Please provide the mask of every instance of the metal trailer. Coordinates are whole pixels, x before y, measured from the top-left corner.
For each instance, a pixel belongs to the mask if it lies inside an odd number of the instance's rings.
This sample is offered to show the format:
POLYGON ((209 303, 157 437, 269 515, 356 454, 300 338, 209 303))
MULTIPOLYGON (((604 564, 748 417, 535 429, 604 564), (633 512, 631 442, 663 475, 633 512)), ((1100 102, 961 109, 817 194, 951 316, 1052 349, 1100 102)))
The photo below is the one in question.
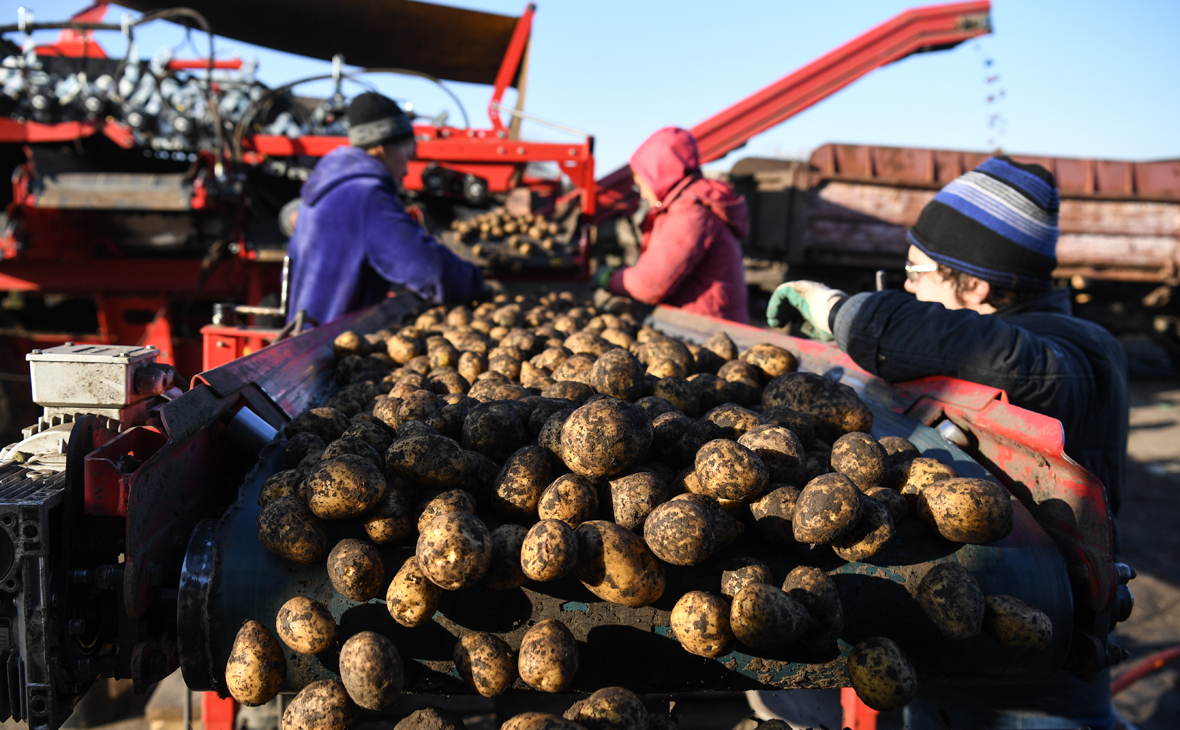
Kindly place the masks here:
MULTIPOLYGON (((960 545, 904 535, 891 550, 867 563, 845 563, 826 553, 822 560, 844 597, 849 622, 837 649, 827 653, 737 651, 713 661, 685 654, 669 634, 669 612, 679 589, 716 588, 721 557, 691 568, 670 568, 667 596, 650 607, 628 608, 602 602, 573 580, 496 593, 477 590, 446 595, 432 623, 409 631, 394 623, 379 601, 359 605, 336 596, 321 572, 282 562, 262 549, 254 535, 258 488, 280 463, 283 424, 335 391, 333 340, 341 331, 371 332, 414 314, 418 300, 401 295, 198 375, 182 396, 139 370, 153 364, 149 352, 105 353, 102 362, 123 361, 128 386, 92 405, 86 388, 68 397, 80 412, 136 409, 141 424, 116 432, 105 416, 79 415, 46 424, 21 460, 0 464, 0 590, 12 596, 0 609, 8 643, 0 665, 0 714, 27 719, 33 728, 58 728, 86 688, 100 676, 130 677, 141 692, 179 666, 189 687, 225 693, 224 666, 237 628, 246 616, 270 616, 293 590, 323 598, 347 635, 372 627, 392 636, 406 660, 407 686, 418 693, 465 692, 449 659, 456 635, 483 629, 515 641, 532 622, 553 616, 567 622, 579 641, 582 664, 574 688, 582 692, 620 683, 640 692, 767 687, 837 687, 849 684, 845 661, 851 642, 885 632, 906 646, 928 682, 1036 682, 1065 666, 1086 677, 1125 656, 1107 637, 1117 621, 1127 618, 1134 600, 1124 584, 1133 573, 1113 562, 1109 511, 1102 485, 1063 454, 1061 423, 1009 405, 1002 391, 938 377, 887 387, 830 346, 660 307, 648 322, 667 333, 698 340, 725 330, 741 348, 767 340, 798 352, 803 367, 853 386, 873 408, 875 436, 904 435, 925 453, 953 463, 960 474, 999 479, 1014 495, 1015 530, 992 546, 960 545), (960 643, 944 641, 927 625, 912 596, 919 580, 933 564, 956 561, 971 569, 986 591, 1016 595, 1040 607, 1054 620, 1055 636, 1048 650, 1032 656, 1006 653, 986 636, 960 643)), ((332 658, 288 655, 287 692, 332 672, 332 658)), ((84 375, 84 353, 56 348, 40 356, 84 375)), ((798 555, 743 545, 786 572, 798 555)), ((388 565, 409 554, 404 547, 384 552, 388 565)), ((210 702, 208 710, 233 713, 210 702)))

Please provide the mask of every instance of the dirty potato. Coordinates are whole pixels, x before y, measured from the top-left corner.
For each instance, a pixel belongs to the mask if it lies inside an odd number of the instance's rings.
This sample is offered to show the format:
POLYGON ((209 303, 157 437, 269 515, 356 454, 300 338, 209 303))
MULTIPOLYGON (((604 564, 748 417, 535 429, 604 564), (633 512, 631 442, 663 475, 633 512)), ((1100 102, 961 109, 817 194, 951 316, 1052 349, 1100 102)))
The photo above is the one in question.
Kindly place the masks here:
POLYGON ((675 565, 693 565, 706 559, 716 548, 711 515, 706 507, 696 502, 684 500, 677 500, 662 503, 651 512, 642 526, 645 542, 654 554, 663 561, 675 565))
POLYGON ((342 519, 360 515, 368 511, 379 503, 385 491, 385 479, 381 469, 365 458, 354 454, 345 454, 322 462, 312 473, 307 482, 308 506, 315 515, 323 519, 342 519))
POLYGON ((695 471, 704 493, 719 499, 726 499, 747 502, 752 501, 762 494, 769 482, 768 470, 761 460, 750 450, 733 441, 725 439, 715 439, 702 446, 695 458, 695 471))
POLYGON ((359 602, 365 602, 378 595, 384 583, 384 564, 376 550, 371 544, 354 538, 349 538, 339 542, 328 555, 327 570, 331 582, 336 591, 346 598, 359 602))
POLYGON ((711 520, 711 526, 714 538, 715 550, 720 550, 736 541, 744 531, 745 527, 743 523, 728 512, 717 499, 707 495, 692 493, 684 493, 676 496, 669 501, 690 501, 698 504, 705 508, 711 520))
POLYGON ((947 562, 935 565, 926 573, 918 587, 917 599, 924 612, 931 620, 941 633, 954 640, 966 640, 979 635, 983 625, 985 604, 984 595, 977 582, 970 572, 960 564, 947 562))
POLYGON ((564 522, 557 520, 542 520, 529 529, 521 546, 520 559, 520 566, 525 575, 531 580, 542 582, 557 580, 567 575, 573 570, 578 558, 578 541, 572 528, 564 522))
POLYGON ((670 622, 673 635, 689 653, 710 658, 722 656, 730 652, 736 640, 730 626, 730 604, 724 597, 701 591, 693 591, 687 593, 679 599, 672 610, 670 622))
POLYGON ((295 652, 302 654, 313 655, 327 650, 335 645, 337 633, 337 626, 329 610, 322 603, 303 596, 296 596, 283 604, 276 616, 276 631, 280 639, 295 652))
POLYGON ((756 649, 772 649, 787 645, 802 636, 809 626, 810 619, 805 608, 786 593, 773 586, 762 583, 750 583, 740 590, 733 599, 730 616, 730 626, 737 639, 744 644, 756 649))
POLYGON ((767 343, 762 343, 753 346, 740 355, 740 359, 758 368, 761 379, 764 383, 782 375, 798 370, 798 359, 793 353, 781 347, 767 343))
POLYGON ((770 482, 787 485, 797 485, 804 484, 806 480, 806 468, 804 448, 797 435, 787 428, 771 425, 766 425, 747 432, 737 439, 738 443, 753 452, 767 467, 770 482))
POLYGON ((732 600, 742 588, 751 583, 762 583, 773 585, 775 581, 772 570, 766 562, 752 557, 740 557, 732 560, 728 563, 722 573, 721 582, 721 593, 732 600))
POLYGON ((1049 616, 1039 609, 1015 597, 1006 595, 988 595, 985 600, 984 629, 1002 645, 1017 653, 1034 653, 1044 650, 1052 640, 1053 626, 1049 616))
POLYGON ((830 543, 852 530, 861 516, 861 495, 858 488, 845 476, 838 474, 826 474, 810 481, 799 495, 792 518, 793 535, 796 541, 807 544, 825 544, 830 543))
POLYGON ((442 492, 430 498, 419 506, 419 512, 416 529, 420 532, 435 518, 442 514, 454 512, 460 512, 473 515, 476 513, 476 499, 469 493, 461 489, 455 489, 442 492))
POLYGON ((705 432, 706 437, 710 440, 719 439, 737 440, 744 434, 757 427, 766 424, 763 418, 757 413, 733 403, 726 403, 709 410, 700 420, 701 425, 705 432))
POLYGON ((384 462, 382 457, 371 444, 361 438, 341 435, 343 436, 327 445, 320 457, 324 461, 347 454, 351 454, 363 457, 379 469, 383 468, 384 462))
POLYGON ((317 434, 309 431, 302 431, 289 436, 284 452, 284 461, 288 468, 295 468, 309 454, 322 452, 327 443, 317 434))
POLYGON ((649 724, 648 712, 639 697, 624 687, 607 687, 598 690, 586 698, 577 702, 564 713, 564 718, 575 722, 589 730, 648 730, 649 724))
POLYGON ((441 596, 441 589, 429 579, 421 567, 416 556, 410 556, 402 565, 387 588, 386 597, 386 606, 392 618, 400 624, 407 627, 414 627, 431 620, 437 609, 441 596))
POLYGON ((853 687, 859 699, 871 708, 883 712, 905 705, 914 697, 917 691, 917 679, 915 671, 903 651, 893 640, 883 637, 872 637, 858 643, 849 654, 847 663, 853 687))
POLYGON ((279 692, 286 677, 286 663, 280 644, 265 627, 256 621, 247 620, 240 629, 233 644, 226 668, 226 687, 235 700, 245 706, 259 706, 273 699, 279 692))
POLYGON ((350 637, 341 648, 339 656, 339 670, 342 681, 349 696, 359 707, 375 711, 383 709, 392 703, 402 689, 404 677, 403 663, 396 646, 387 638, 373 631, 365 631, 350 637))
POLYGON ((406 540, 418 533, 412 509, 404 492, 399 488, 387 485, 386 490, 376 508, 365 516, 363 526, 369 539, 378 544, 390 544, 406 540))
POLYGON ((806 372, 793 372, 773 378, 763 390, 762 405, 764 409, 782 405, 811 417, 818 437, 830 443, 849 432, 870 432, 872 427, 872 412, 851 387, 838 383, 818 374, 806 372))
POLYGON ((464 636, 456 643, 453 653, 453 659, 457 672, 470 687, 484 697, 495 697, 509 689, 517 677, 517 655, 515 650, 500 638, 488 633, 476 632, 464 636))
POLYGON ((347 691, 342 682, 334 680, 321 680, 309 684, 291 700, 282 716, 282 730, 343 730, 352 722, 352 712, 347 691))
POLYGON ((861 432, 852 432, 842 436, 833 443, 831 452, 830 461, 833 470, 848 477, 863 491, 880 486, 884 483, 887 473, 887 457, 885 451, 869 434, 861 432))
POLYGON ((887 487, 875 487, 864 493, 866 497, 876 500, 886 507, 895 526, 908 514, 909 504, 905 497, 895 490, 887 487))
POLYGON ((898 464, 920 457, 921 453, 908 439, 897 436, 885 436, 877 441, 885 451, 890 469, 898 464))
POLYGON ((502 462, 528 442, 527 426, 516 409, 507 403, 499 402, 485 402, 469 411, 462 428, 461 444, 464 449, 474 450, 497 462, 502 462))
POLYGON ((605 396, 575 410, 564 423, 561 433, 561 456, 568 468, 576 474, 594 479, 618 474, 637 461, 647 452, 653 437, 652 426, 645 413, 632 403, 605 396))
POLYGON ((628 401, 636 401, 642 394, 642 389, 644 372, 643 367, 635 357, 624 349, 613 349, 600 356, 593 366, 590 373, 590 384, 597 392, 628 401))
POLYGON ((849 562, 858 562, 865 561, 881 552, 895 538, 895 527, 889 512, 885 505, 878 501, 862 496, 860 500, 860 518, 851 530, 831 542, 831 546, 838 556, 849 562))
POLYGON ((679 412, 671 412, 658 415, 652 419, 653 437, 651 452, 656 455, 665 463, 675 467, 682 467, 693 463, 696 453, 706 441, 704 430, 699 423, 679 412))
POLYGON ((909 503, 914 504, 923 490, 936 482, 957 477, 955 470, 951 466, 932 458, 922 457, 917 457, 896 463, 891 469, 888 477, 889 485, 905 497, 909 503))
POLYGON ((501 730, 586 730, 582 725, 548 713, 526 712, 514 716, 501 726, 501 730))
POLYGON ((975 544, 987 544, 1004 538, 1011 532, 1013 525, 1013 510, 1009 493, 1000 485, 988 480, 971 478, 955 478, 936 482, 922 491, 918 498, 917 513, 922 520, 934 526, 942 536, 955 542, 975 544))
POLYGON ((611 522, 595 520, 583 523, 575 531, 578 541, 579 558, 574 572, 578 579, 593 593, 604 600, 632 607, 648 605, 659 599, 665 588, 665 574, 663 566, 637 535, 611 522))
POLYGON ((463 449, 453 440, 439 435, 427 433, 395 439, 386 453, 386 467, 403 479, 433 489, 450 489, 461 486, 463 478, 461 459, 463 449))
POLYGON ((682 377, 662 377, 652 385, 652 396, 663 399, 687 416, 695 416, 700 408, 700 401, 697 391, 692 382, 682 377))
POLYGON ((539 446, 526 446, 510 456, 499 473, 494 484, 491 504, 497 515, 506 520, 530 521, 536 517, 541 495, 553 479, 550 461, 544 449, 539 446))
POLYGON ((317 563, 326 556, 331 547, 322 523, 311 511, 303 499, 295 497, 278 497, 262 508, 257 521, 258 538, 267 550, 286 559, 305 564, 317 563))
POLYGON ((832 646, 844 628, 843 609, 838 590, 834 581, 828 574, 818 568, 807 566, 798 566, 789 573, 781 589, 801 604, 807 611, 810 618, 810 626, 800 639, 808 646, 819 649, 832 646))
POLYGON ((771 485, 771 491, 750 504, 750 512, 754 520, 757 533, 764 541, 776 545, 785 546, 795 543, 792 522, 800 491, 797 487, 771 485))
POLYGON ((491 532, 492 548, 492 558, 484 582, 494 590, 509 590, 524 585, 528 579, 521 567, 521 554, 527 529, 521 525, 506 524, 498 527, 491 532))
POLYGON ((597 490, 589 480, 573 474, 567 474, 560 477, 547 487, 542 494, 538 506, 538 517, 543 520, 553 519, 562 521, 576 529, 581 523, 597 518, 599 507, 597 490))
POLYGON ((570 687, 578 668, 578 649, 573 635, 561 620, 549 619, 538 623, 526 632, 522 640, 518 655, 518 674, 524 682, 535 689, 551 693, 560 692, 570 687))
POLYGON ((609 487, 613 520, 617 524, 636 533, 642 532, 644 523, 655 508, 668 500, 671 496, 666 482, 658 473, 644 469, 610 480, 609 487))
POLYGON ((317 436, 326 444, 340 437, 350 424, 349 417, 334 408, 328 407, 320 407, 307 410, 287 424, 284 430, 289 439, 299 433, 308 432, 317 436))
POLYGON ((306 473, 299 469, 292 469, 277 472, 265 481, 259 490, 258 505, 263 506, 280 497, 290 497, 303 498, 306 473))
POLYGON ((491 563, 491 539, 490 534, 483 522, 474 516, 462 513, 448 513, 435 518, 420 532, 416 553, 422 570, 431 581, 445 590, 458 590, 473 586, 484 578, 491 563))

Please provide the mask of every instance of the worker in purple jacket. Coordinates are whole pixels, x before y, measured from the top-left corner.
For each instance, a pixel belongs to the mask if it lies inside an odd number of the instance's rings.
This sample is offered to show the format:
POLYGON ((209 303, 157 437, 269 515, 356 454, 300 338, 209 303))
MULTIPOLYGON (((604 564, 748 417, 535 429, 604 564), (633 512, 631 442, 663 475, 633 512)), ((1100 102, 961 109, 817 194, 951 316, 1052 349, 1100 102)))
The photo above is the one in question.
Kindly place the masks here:
POLYGON ((323 323, 383 299, 392 285, 402 285, 431 303, 460 302, 475 299, 483 289, 481 271, 436 241, 406 212, 397 194, 416 149, 411 121, 395 102, 375 92, 358 96, 349 107, 349 146, 337 148, 323 158, 301 188, 302 203, 288 248, 293 266, 288 320, 301 310, 323 323))

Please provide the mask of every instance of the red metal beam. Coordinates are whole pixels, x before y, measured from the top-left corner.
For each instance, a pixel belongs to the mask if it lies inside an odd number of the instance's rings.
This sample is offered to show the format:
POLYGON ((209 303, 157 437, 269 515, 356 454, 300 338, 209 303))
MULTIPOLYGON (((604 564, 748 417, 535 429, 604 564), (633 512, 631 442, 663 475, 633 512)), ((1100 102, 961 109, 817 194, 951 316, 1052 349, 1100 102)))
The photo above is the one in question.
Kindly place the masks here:
MULTIPOLYGON (((752 137, 788 119, 838 91, 875 69, 916 53, 949 48, 971 38, 990 32, 990 1, 975 1, 915 8, 904 12, 693 127, 691 131, 697 139, 702 163, 715 160, 742 146, 752 137)), ((624 212, 634 206, 630 168, 625 166, 599 180, 598 219, 624 212)))
POLYGON ((499 136, 506 136, 506 130, 499 114, 498 107, 507 88, 512 85, 517 76, 530 39, 531 27, 536 8, 535 4, 529 3, 516 25, 495 80, 493 94, 488 107, 488 114, 494 128, 499 136))

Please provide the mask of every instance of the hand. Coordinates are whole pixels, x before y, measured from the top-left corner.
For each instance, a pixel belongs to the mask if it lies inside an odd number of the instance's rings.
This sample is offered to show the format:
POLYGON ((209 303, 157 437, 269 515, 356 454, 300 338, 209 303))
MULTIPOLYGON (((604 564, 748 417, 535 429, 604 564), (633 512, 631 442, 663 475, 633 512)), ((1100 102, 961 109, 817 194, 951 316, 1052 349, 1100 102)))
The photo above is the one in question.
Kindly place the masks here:
POLYGON ((593 277, 592 282, 598 289, 610 290, 610 280, 617 269, 614 267, 603 266, 598 268, 593 277))
POLYGON ((788 304, 800 312, 813 331, 831 337, 832 335, 828 322, 832 307, 841 299, 847 297, 846 293, 813 281, 792 281, 781 285, 773 292, 767 311, 767 320, 771 327, 779 327, 785 324, 785 308, 788 304))

